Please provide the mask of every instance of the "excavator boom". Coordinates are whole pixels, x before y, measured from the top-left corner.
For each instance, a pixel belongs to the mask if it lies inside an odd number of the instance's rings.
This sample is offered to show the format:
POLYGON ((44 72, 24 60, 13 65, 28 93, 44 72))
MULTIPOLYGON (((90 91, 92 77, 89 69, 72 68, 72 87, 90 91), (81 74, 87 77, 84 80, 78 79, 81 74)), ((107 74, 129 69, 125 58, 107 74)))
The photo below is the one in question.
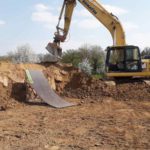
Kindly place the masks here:
MULTIPOLYGON (((78 0, 91 14, 99 20, 99 22, 103 24, 109 31, 112 37, 113 41, 113 45, 117 46, 121 46, 126 45, 125 36, 125 34, 122 26, 120 22, 116 16, 111 13, 110 13, 101 5, 96 1, 98 0, 78 0)), ((62 53, 61 51, 60 44, 61 42, 65 42, 67 36, 69 31, 73 13, 75 7, 77 2, 75 1, 77 0, 64 0, 61 11, 59 19, 58 24, 56 27, 57 31, 55 33, 54 39, 53 43, 49 43, 46 49, 53 55, 60 58, 62 53), (64 12, 64 26, 62 29, 60 26, 60 22, 62 18, 63 14, 64 12)))
POLYGON ((97 18, 99 22, 103 24, 109 31, 112 37, 113 41, 113 45, 117 46, 121 46, 126 45, 125 36, 125 34, 122 26, 120 22, 116 16, 111 13, 110 13, 96 0, 79 0, 80 3, 92 14, 93 14, 93 16, 97 18))

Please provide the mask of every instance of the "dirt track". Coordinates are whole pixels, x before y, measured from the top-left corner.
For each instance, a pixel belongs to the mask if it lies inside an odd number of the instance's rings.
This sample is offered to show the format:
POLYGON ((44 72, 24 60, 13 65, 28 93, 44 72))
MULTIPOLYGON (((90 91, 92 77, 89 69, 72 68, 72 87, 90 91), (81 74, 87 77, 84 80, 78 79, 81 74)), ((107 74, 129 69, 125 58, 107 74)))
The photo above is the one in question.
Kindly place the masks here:
POLYGON ((93 103, 83 104, 79 106, 74 107, 60 110, 53 109, 46 106, 34 106, 27 106, 9 110, 0 113, 0 145, 2 150, 98 150, 103 149, 107 150, 124 149, 137 149, 141 150, 150 148, 150 103, 145 101, 146 102, 133 102, 127 103, 123 102, 119 102, 112 100, 108 99, 102 103, 93 103))
POLYGON ((46 64, 42 65, 29 64, 25 65, 15 65, 8 63, 1 63, 0 66, 0 139, 0 150, 98 150, 105 149, 103 150, 130 149, 137 149, 141 150, 146 149, 150 149, 150 87, 146 83, 137 81, 130 83, 127 82, 123 83, 119 83, 115 86, 108 86, 104 81, 91 79, 72 67, 57 65, 55 66, 46 64), (51 108, 43 103, 25 103, 25 90, 24 81, 25 77, 23 69, 27 69, 25 68, 43 70, 53 88, 60 94, 71 98, 67 100, 75 102, 80 105, 73 107, 59 110, 51 108), (6 83, 2 83, 6 77, 7 78, 6 83), (8 86, 3 86, 7 83, 8 81, 8 86), (72 97, 81 99, 73 99, 72 97))

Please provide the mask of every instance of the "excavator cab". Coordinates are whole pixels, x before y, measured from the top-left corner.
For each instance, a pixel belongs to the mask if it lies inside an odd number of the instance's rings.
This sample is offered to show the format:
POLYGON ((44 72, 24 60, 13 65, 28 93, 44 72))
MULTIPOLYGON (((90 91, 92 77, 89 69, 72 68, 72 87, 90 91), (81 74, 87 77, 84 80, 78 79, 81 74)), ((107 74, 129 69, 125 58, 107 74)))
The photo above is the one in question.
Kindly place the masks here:
POLYGON ((135 72, 140 72, 142 71, 142 67, 140 51, 138 47, 136 46, 116 46, 112 47, 108 47, 107 49, 106 64, 106 72, 109 73, 118 73, 135 72))

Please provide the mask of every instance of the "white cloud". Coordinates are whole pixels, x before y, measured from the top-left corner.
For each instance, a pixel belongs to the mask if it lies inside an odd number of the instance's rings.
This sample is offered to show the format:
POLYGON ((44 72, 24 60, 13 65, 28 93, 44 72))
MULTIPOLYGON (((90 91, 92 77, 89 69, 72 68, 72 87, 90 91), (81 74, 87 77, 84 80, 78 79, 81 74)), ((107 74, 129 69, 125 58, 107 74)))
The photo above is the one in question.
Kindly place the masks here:
MULTIPOLYGON (((106 4, 102 4, 103 7, 109 12, 114 14, 118 16, 123 15, 128 13, 128 10, 124 9, 120 7, 106 4)), ((92 15, 89 11, 84 8, 76 11, 75 10, 75 15, 78 17, 91 17, 92 15)))
POLYGON ((97 20, 93 19, 88 18, 90 19, 85 19, 77 23, 77 26, 84 29, 94 29, 100 27, 100 24, 97 20))
POLYGON ((6 22, 2 20, 0 20, 0 26, 2 26, 6 24, 6 22))
POLYGON ((49 9, 47 6, 41 3, 37 4, 36 3, 35 7, 37 11, 45 11, 49 9))
MULTIPOLYGON (((75 18, 77 18, 76 21, 73 22, 74 25, 78 25, 76 26, 79 27, 83 29, 94 29, 99 28, 101 24, 99 23, 97 19, 95 19, 91 13, 87 10, 83 8, 84 9, 79 9, 75 11, 75 18)), ((122 8, 116 6, 108 5, 106 5, 106 4, 102 6, 105 8, 110 12, 111 12, 116 15, 119 16, 117 15, 122 15, 128 13, 128 11, 122 8)), ((129 28, 132 29, 136 27, 135 25, 130 23, 126 23, 124 26, 129 29, 129 28)))
POLYGON ((128 13, 128 11, 120 7, 115 6, 106 4, 103 5, 106 10, 116 15, 123 15, 128 13))
MULTIPOLYGON (((32 14, 32 20, 43 24, 43 26, 49 29, 55 30, 54 29, 56 25, 58 20, 58 16, 55 15, 52 10, 53 10, 52 8, 48 7, 48 6, 41 3, 35 5, 35 10, 32 14)), ((83 8, 84 9, 76 10, 75 11, 75 17, 73 18, 77 18, 76 21, 72 21, 73 24, 80 28, 85 29, 92 29, 97 28, 101 25, 100 24, 87 10, 83 8)), ((128 11, 119 7, 115 6, 108 5, 104 5, 105 8, 109 11, 119 15, 127 13, 128 11)), ((126 25, 128 28, 131 28, 131 24, 129 25, 130 24, 126 25)), ((57 8, 56 11, 58 11, 57 8)))
POLYGON ((131 31, 139 29, 139 26, 138 25, 131 22, 123 22, 123 27, 125 30, 125 31, 129 30, 127 31, 131 31))
POLYGON ((92 15, 89 11, 83 8, 84 9, 76 10, 75 12, 75 16, 80 17, 91 17, 92 15))
POLYGON ((126 36, 127 34, 127 44, 131 44, 129 45, 133 44, 131 45, 136 45, 142 48, 142 49, 147 46, 150 47, 150 33, 138 32, 134 32, 130 33, 132 32, 127 32, 126 36))
POLYGON ((43 4, 38 4, 36 5, 35 6, 35 10, 32 14, 32 18, 31 16, 32 21, 38 22, 43 24, 43 26, 50 29, 54 29, 54 27, 55 27, 58 20, 58 16, 54 15, 51 8, 43 4))

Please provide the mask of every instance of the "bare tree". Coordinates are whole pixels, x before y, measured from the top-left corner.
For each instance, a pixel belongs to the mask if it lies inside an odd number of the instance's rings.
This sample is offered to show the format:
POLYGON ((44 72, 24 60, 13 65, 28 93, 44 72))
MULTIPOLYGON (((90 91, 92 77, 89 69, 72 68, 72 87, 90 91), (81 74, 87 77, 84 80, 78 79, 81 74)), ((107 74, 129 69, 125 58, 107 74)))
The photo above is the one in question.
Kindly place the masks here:
POLYGON ((93 74, 101 73, 104 72, 105 60, 105 54, 103 50, 100 46, 94 45, 95 46, 90 46, 90 52, 89 50, 90 56, 90 60, 89 58, 92 67, 93 69, 93 74))
POLYGON ((143 56, 141 57, 150 56, 150 47, 145 47, 141 54, 143 56))
POLYGON ((40 61, 38 57, 33 51, 29 44, 27 44, 19 46, 15 49, 17 50, 13 52, 13 51, 8 53, 8 55, 11 59, 13 62, 18 63, 35 63, 40 61))

